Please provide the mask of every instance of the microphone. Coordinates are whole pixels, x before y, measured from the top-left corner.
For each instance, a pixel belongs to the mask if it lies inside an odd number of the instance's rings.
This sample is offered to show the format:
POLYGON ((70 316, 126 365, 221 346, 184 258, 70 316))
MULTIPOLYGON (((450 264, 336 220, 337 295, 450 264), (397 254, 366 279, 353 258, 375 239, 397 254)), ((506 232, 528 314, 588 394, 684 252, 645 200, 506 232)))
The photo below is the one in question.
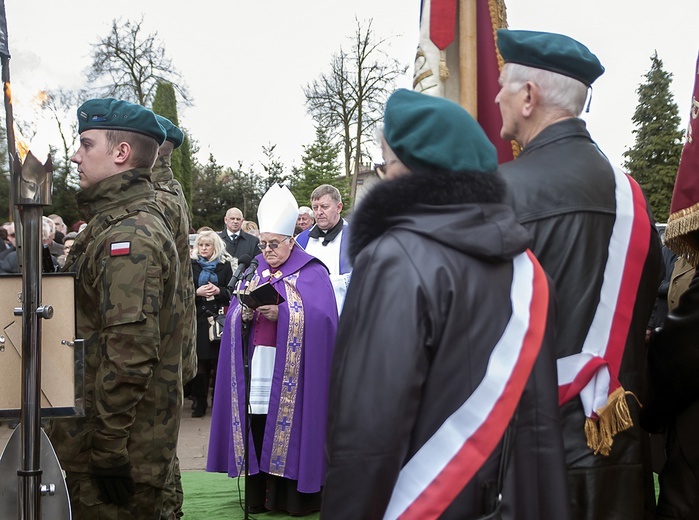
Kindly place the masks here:
POLYGON ((250 255, 244 254, 238 260, 238 265, 236 270, 231 279, 227 285, 227 288, 232 291, 233 290, 252 260, 250 255))
POLYGON ((255 273, 258 266, 259 262, 257 258, 253 258, 248 269, 245 273, 243 277, 244 281, 250 282, 252 279, 255 273))

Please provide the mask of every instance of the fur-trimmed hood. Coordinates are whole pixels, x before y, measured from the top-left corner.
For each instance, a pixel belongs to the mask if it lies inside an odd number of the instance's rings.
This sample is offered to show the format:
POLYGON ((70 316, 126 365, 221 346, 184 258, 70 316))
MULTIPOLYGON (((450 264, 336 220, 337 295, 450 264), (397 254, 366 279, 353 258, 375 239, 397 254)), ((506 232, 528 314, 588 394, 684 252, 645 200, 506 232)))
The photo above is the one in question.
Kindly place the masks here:
POLYGON ((361 202, 351 219, 349 253, 352 262, 367 245, 390 229, 400 229, 407 230, 448 246, 463 253, 485 259, 509 259, 528 248, 530 240, 528 232, 516 222, 513 210, 503 202, 506 190, 505 183, 498 173, 487 174, 463 172, 432 172, 409 175, 376 184, 361 202))

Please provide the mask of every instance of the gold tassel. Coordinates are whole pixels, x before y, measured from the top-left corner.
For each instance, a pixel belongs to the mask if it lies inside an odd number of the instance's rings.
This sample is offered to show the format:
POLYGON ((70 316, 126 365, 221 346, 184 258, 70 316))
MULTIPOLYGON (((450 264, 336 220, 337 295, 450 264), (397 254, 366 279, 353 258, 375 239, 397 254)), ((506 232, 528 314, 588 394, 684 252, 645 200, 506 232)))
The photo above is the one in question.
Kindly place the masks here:
POLYGON ((684 256, 692 266, 696 267, 699 263, 699 252, 697 249, 699 246, 689 232, 699 229, 699 202, 690 207, 671 214, 668 220, 664 241, 667 246, 680 256, 684 256))
POLYGON ((450 76, 449 70, 446 63, 446 55, 445 50, 440 50, 440 57, 439 70, 440 80, 444 82, 448 80, 450 76))
POLYGON ((585 425, 585 433, 588 447, 593 450, 595 454, 600 454, 604 456, 608 456, 611 450, 613 438, 616 434, 632 427, 633 423, 628 405, 626 401, 626 395, 631 394, 641 407, 639 400, 632 392, 627 392, 620 386, 609 396, 607 404, 596 411, 598 419, 586 418, 585 425))

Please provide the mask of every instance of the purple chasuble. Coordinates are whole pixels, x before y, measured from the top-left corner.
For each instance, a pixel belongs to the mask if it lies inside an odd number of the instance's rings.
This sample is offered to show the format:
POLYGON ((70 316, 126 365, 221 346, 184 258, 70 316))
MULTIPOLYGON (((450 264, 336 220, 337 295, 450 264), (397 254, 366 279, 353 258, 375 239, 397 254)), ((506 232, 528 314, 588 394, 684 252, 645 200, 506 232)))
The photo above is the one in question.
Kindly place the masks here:
MULTIPOLYGON (((320 492, 325 472, 324 450, 330 368, 337 326, 337 312, 334 294, 326 267, 319 261, 295 246, 289 258, 279 269, 280 275, 269 278, 271 269, 262 256, 258 254, 260 283, 270 280, 277 291, 286 301, 279 305, 275 365, 262 451, 258 465, 251 434, 249 438, 249 474, 263 472, 298 481, 297 491, 304 493, 320 492)), ((226 472, 233 477, 244 474, 243 441, 245 395, 241 332, 241 309, 234 297, 229 309, 221 343, 217 373, 206 471, 226 472)), ((254 350, 254 330, 248 343, 254 350)))

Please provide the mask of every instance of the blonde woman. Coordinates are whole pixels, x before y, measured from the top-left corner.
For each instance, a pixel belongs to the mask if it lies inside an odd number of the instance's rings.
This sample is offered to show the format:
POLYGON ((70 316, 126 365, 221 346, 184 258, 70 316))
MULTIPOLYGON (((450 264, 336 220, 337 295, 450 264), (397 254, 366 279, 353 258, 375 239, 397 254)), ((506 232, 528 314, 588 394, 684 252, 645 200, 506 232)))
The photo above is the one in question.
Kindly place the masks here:
POLYGON ((212 341, 209 336, 209 317, 217 315, 222 307, 228 305, 230 298, 230 292, 226 287, 232 276, 232 268, 225 251, 225 247, 221 239, 213 230, 200 232, 195 239, 194 250, 196 257, 192 259, 192 268, 193 278, 196 290, 197 328, 197 346, 198 368, 196 377, 192 381, 192 393, 194 397, 194 408, 191 417, 202 417, 206 412, 208 405, 208 391, 211 371, 215 370, 220 342, 216 340, 212 341))

